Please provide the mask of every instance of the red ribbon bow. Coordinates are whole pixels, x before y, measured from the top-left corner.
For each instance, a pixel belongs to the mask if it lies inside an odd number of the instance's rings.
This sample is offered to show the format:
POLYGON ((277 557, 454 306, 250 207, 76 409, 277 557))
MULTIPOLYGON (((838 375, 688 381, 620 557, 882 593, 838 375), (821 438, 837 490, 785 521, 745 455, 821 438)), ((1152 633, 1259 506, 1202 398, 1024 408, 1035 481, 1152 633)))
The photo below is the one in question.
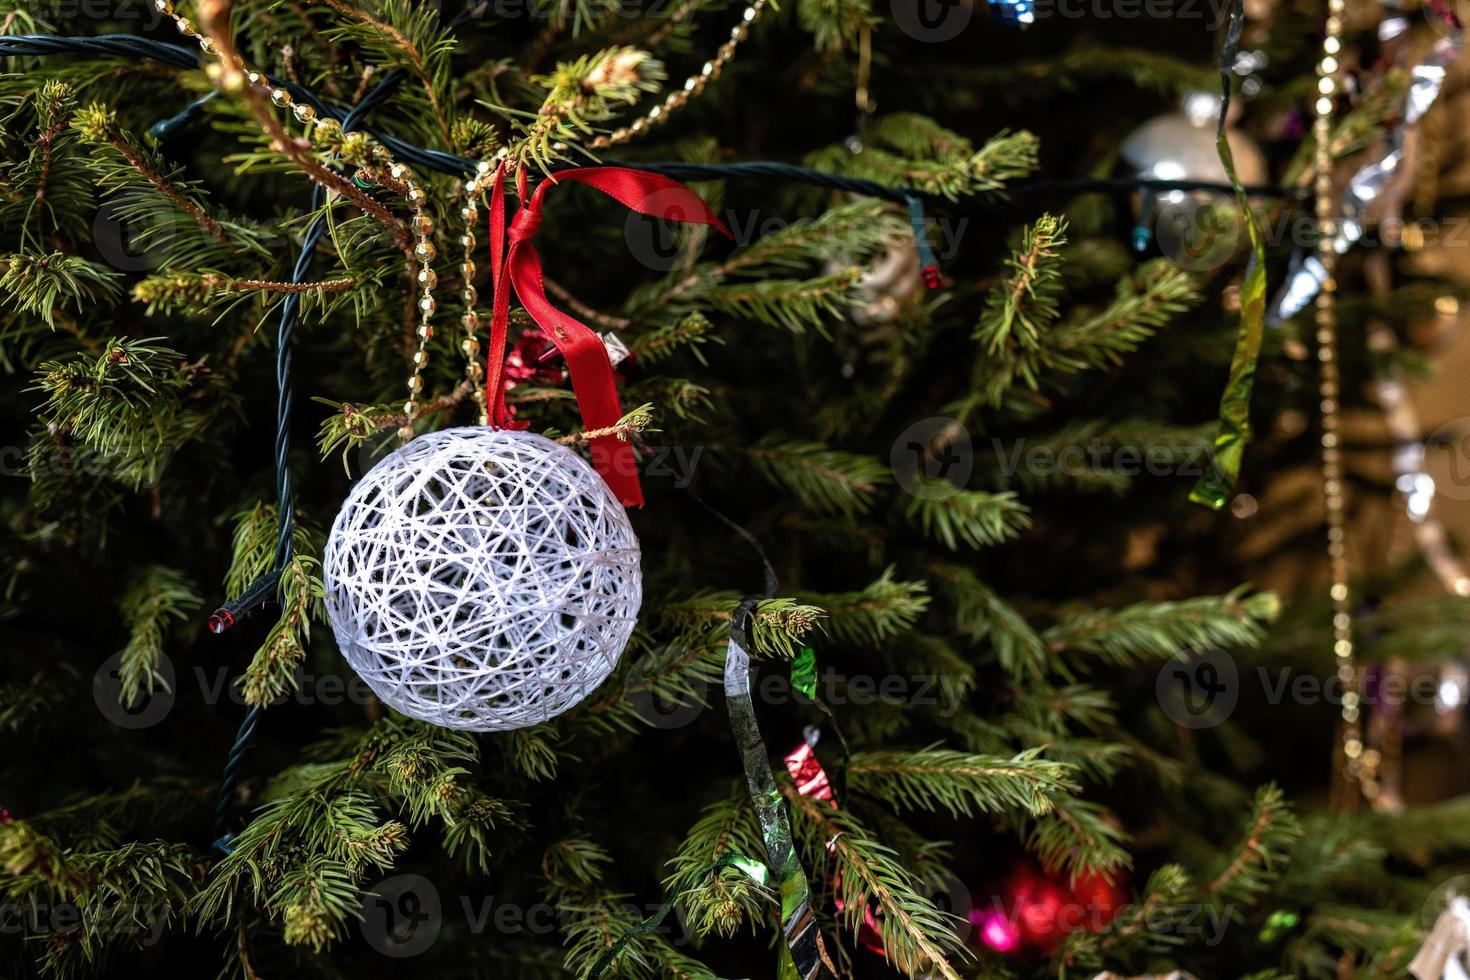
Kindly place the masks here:
MULTIPOLYGON (((505 369, 511 289, 565 359, 585 428, 589 431, 613 427, 622 416, 612 366, 603 341, 593 330, 554 306, 546 296, 540 259, 532 241, 542 221, 543 198, 549 187, 565 182, 582 183, 601 191, 636 212, 664 219, 711 225, 728 236, 729 232, 698 195, 684 185, 660 175, 618 167, 589 167, 559 173, 543 181, 528 198, 524 168, 516 173, 521 205, 507 231, 503 164, 496 171, 492 187, 489 222, 493 296, 493 308, 486 377, 490 423, 494 428, 524 429, 528 423, 513 421, 505 402, 505 369)), ((641 506, 644 501, 631 444, 611 434, 591 439, 590 448, 595 467, 623 505, 641 506)))

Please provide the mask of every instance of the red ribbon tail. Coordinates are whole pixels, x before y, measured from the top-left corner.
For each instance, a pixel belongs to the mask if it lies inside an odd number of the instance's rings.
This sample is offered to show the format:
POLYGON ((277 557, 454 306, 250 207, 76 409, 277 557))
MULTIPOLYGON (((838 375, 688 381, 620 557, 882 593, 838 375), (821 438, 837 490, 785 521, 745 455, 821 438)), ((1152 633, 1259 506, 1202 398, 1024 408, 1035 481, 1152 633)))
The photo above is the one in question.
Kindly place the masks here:
MULTIPOLYGON (((517 173, 521 207, 507 230, 503 163, 494 176, 490 211, 490 238, 494 302, 486 379, 492 425, 501 428, 524 428, 512 420, 505 402, 505 369, 510 293, 513 287, 523 306, 565 358, 585 428, 590 432, 613 428, 622 417, 614 372, 603 340, 586 325, 556 308, 546 296, 540 260, 531 242, 541 221, 542 201, 548 188, 562 182, 581 183, 603 192, 635 212, 669 220, 708 225, 729 236, 729 232, 698 195, 680 183, 661 175, 618 167, 593 167, 564 171, 544 181, 527 198, 524 168, 517 173)), ((643 506, 644 500, 632 444, 614 435, 599 435, 589 441, 593 463, 617 498, 626 506, 643 506)))
MULTIPOLYGON (((508 270, 523 306, 565 358, 585 429, 589 432, 613 427, 621 420, 622 413, 614 372, 603 340, 584 324, 556 308, 545 294, 541 264, 534 246, 527 240, 512 242, 508 270)), ((644 502, 635 454, 629 442, 614 435, 601 435, 590 440, 589 447, 594 465, 616 497, 626 506, 642 507, 644 502)))
POLYGON ((724 224, 709 208, 702 198, 682 183, 659 174, 622 167, 586 167, 557 173, 554 177, 538 186, 535 197, 540 198, 550 186, 566 182, 581 183, 607 194, 632 211, 666 220, 708 225, 728 237, 733 237, 724 224))
POLYGON ((486 387, 487 409, 491 426, 495 428, 510 428, 513 422, 505 401, 505 361, 507 349, 510 294, 510 280, 506 268, 506 213, 504 183, 504 163, 494 173, 491 191, 488 228, 490 252, 492 291, 492 314, 486 364, 486 387))

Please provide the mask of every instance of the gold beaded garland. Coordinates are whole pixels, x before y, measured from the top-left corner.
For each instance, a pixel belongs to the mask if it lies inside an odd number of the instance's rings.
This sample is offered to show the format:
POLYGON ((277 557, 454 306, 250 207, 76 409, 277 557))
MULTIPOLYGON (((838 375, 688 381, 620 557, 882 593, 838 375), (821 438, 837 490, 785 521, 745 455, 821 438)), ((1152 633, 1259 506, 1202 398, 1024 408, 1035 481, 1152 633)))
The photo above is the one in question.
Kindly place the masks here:
MULTIPOLYGON (((413 359, 413 370, 408 383, 409 398, 403 406, 407 421, 397 432, 404 442, 413 437, 413 423, 419 408, 417 397, 423 388, 422 372, 428 361, 426 345, 432 336, 430 319, 437 306, 432 294, 438 279, 430 265, 437 254, 431 239, 435 224, 426 207, 428 197, 407 166, 393 161, 387 149, 371 141, 367 134, 358 131, 349 135, 353 143, 370 147, 367 152, 375 164, 389 166, 389 176, 404 185, 406 198, 412 212, 410 226, 417 238, 412 254, 415 268, 410 268, 410 273, 423 289, 417 305, 423 318, 416 332, 419 340, 413 359)), ((336 120, 318 117, 314 108, 307 104, 297 104, 285 88, 271 87, 262 73, 247 69, 237 55, 235 67, 251 85, 266 95, 276 107, 290 110, 296 119, 309 127, 313 125, 333 134, 341 126, 336 120)), ((177 12, 171 0, 155 0, 155 7, 160 13, 171 18, 181 35, 197 39, 203 52, 218 57, 223 57, 210 39, 201 33, 190 20, 177 12)))
POLYGON ((1364 747, 1360 676, 1356 656, 1350 576, 1346 539, 1346 494, 1341 442, 1341 382, 1338 353, 1335 269, 1338 257, 1334 244, 1338 216, 1333 188, 1331 140, 1334 96, 1337 92, 1345 0, 1328 0, 1328 14, 1321 58, 1317 66, 1318 81, 1313 128, 1315 148, 1314 190, 1318 237, 1317 256, 1327 274, 1315 302, 1316 337, 1320 369, 1321 463, 1327 532, 1334 657, 1342 696, 1337 768, 1350 795, 1360 791, 1370 801, 1378 797, 1377 753, 1364 747))
MULTIPOLYGON (((475 237, 473 231, 478 226, 479 218, 478 202, 486 180, 493 172, 495 164, 483 159, 476 164, 476 174, 465 183, 466 200, 460 214, 465 221, 466 233, 460 237, 463 250, 460 272, 464 283, 462 297, 466 311, 461 320, 465 335, 460 346, 466 360, 465 376, 478 409, 480 425, 487 425, 489 420, 484 378, 484 367, 481 361, 478 334, 480 320, 475 308, 479 298, 473 282, 477 270, 474 260, 475 237)), ((509 153, 503 148, 496 157, 496 164, 502 162, 509 153)))
POLYGON ((740 21, 731 29, 729 40, 722 44, 713 59, 704 63, 700 71, 688 77, 680 88, 670 92, 660 105, 654 106, 645 115, 610 133, 598 136, 590 144, 593 149, 604 149, 627 142, 647 129, 666 121, 671 114, 684 106, 692 98, 700 94, 709 82, 718 77, 747 36, 751 25, 766 7, 768 0, 754 0, 743 10, 740 21))

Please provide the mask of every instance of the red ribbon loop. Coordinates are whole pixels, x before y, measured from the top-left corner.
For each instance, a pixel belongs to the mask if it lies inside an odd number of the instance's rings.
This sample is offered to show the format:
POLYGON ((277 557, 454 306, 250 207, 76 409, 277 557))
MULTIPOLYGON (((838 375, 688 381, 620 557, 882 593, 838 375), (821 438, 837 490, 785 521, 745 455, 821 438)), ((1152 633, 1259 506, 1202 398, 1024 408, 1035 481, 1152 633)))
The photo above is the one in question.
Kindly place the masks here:
MULTIPOLYGON (((532 241, 542 221, 543 200, 548 188, 564 182, 582 183, 605 193, 632 211, 668 220, 705 224, 730 234, 699 196, 682 184, 660 175, 618 167, 591 167, 563 172, 544 180, 528 198, 524 170, 517 171, 520 207, 507 231, 503 163, 497 170, 492 183, 489 226, 493 300, 486 378, 490 423, 494 428, 523 429, 528 423, 514 421, 505 402, 505 363, 511 289, 532 318, 564 357, 585 428, 589 431, 613 427, 622 417, 613 369, 602 339, 586 325, 555 307, 546 296, 540 259, 532 241)), ((622 504, 640 507, 644 501, 631 444, 610 434, 591 439, 590 448, 595 466, 622 504)))
POLYGON ((541 222, 541 215, 529 208, 520 208, 513 220, 509 232, 510 239, 514 242, 532 238, 539 229, 541 222))

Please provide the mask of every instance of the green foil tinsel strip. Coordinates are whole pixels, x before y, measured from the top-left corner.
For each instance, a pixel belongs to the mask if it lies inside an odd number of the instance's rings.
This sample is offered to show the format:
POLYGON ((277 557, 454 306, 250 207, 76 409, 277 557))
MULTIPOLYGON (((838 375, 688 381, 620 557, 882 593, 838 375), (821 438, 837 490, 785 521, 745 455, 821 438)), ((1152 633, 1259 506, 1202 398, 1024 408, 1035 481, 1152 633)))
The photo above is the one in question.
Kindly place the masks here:
POLYGON ((1251 244, 1251 253, 1241 290, 1239 331, 1228 382, 1221 399, 1219 426, 1210 467, 1190 493, 1190 499, 1219 510, 1232 493, 1239 474, 1246 445, 1251 436, 1249 419, 1251 394, 1264 334, 1267 283, 1263 237, 1256 214, 1238 177, 1225 129, 1226 118, 1231 102, 1231 78, 1245 21, 1243 0, 1232 0, 1220 62, 1223 95, 1217 131, 1217 149, 1245 219, 1251 244))
POLYGON ((794 689, 810 701, 817 701, 817 667, 815 650, 808 645, 793 659, 790 670, 791 682, 794 689))
POLYGON ((766 747, 759 730, 750 688, 750 660, 744 639, 749 618, 757 600, 746 600, 738 607, 730 625, 724 685, 731 726, 743 763, 750 793, 761 827, 769 866, 774 873, 780 896, 783 934, 798 976, 805 980, 836 980, 836 974, 810 902, 809 884, 794 847, 787 806, 777 786, 766 747))

